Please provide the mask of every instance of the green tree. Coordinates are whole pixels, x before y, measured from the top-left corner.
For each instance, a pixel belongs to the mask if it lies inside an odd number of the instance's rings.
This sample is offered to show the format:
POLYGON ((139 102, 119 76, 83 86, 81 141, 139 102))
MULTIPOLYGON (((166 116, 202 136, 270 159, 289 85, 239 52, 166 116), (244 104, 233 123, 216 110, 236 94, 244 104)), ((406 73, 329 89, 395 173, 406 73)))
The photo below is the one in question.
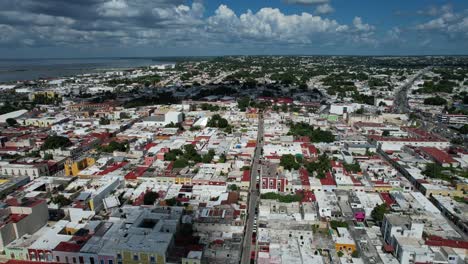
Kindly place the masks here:
POLYGON ((355 173, 360 172, 361 172, 361 170, 360 166, 356 161, 355 163, 349 164, 344 164, 344 168, 349 172, 355 173))
POLYGON ((300 165, 301 164, 297 163, 295 156, 294 156, 291 154, 285 154, 287 155, 283 155, 280 160, 280 165, 284 167, 286 170, 290 170, 295 169, 295 170, 299 169, 300 165))
POLYGON ((65 197, 61 194, 58 195, 51 198, 52 203, 56 204, 60 207, 66 206, 72 203, 73 202, 69 199, 65 197))
POLYGON ((170 152, 165 153, 164 156, 164 160, 167 161, 175 161, 177 158, 177 156, 175 152, 170 151, 170 152))
POLYGON ((119 115, 120 119, 129 119, 130 117, 130 115, 129 114, 125 112, 121 112, 119 115))
POLYGON ((213 159, 215 155, 215 154, 214 150, 210 149, 208 153, 202 156, 202 162, 205 163, 211 163, 211 162, 213 159))
POLYGON ((241 112, 245 112, 247 107, 249 107, 251 101, 249 97, 242 97, 244 98, 240 98, 237 102, 238 104, 238 108, 239 108, 241 112))
POLYGON ((165 201, 168 206, 176 206, 174 205, 180 206, 181 204, 180 202, 175 199, 177 198, 169 198, 171 199, 166 199, 165 201))
POLYGON ((444 98, 440 97, 430 97, 425 99, 424 102, 425 105, 443 105, 447 104, 447 102, 444 98))
POLYGON ((459 130, 460 133, 464 135, 468 134, 468 124, 466 124, 462 126, 459 130))
POLYGON ((389 210, 388 206, 385 203, 375 206, 371 213, 371 216, 375 221, 382 222, 385 214, 389 212, 389 210))
POLYGON ((173 168, 184 168, 188 166, 188 160, 182 157, 183 158, 180 158, 174 161, 173 166, 173 168))
POLYGON ((116 141, 111 141, 108 145, 102 146, 101 145, 98 149, 102 152, 111 153, 115 151, 124 152, 126 152, 128 149, 128 142, 126 141, 121 143, 116 141))
POLYGON ((359 258, 359 252, 356 250, 354 250, 351 255, 353 259, 354 258, 359 258))
POLYGON ((221 163, 225 163, 227 159, 226 155, 223 153, 222 153, 219 158, 218 162, 221 163))
POLYGON ((159 194, 156 192, 150 191, 144 194, 143 201, 144 205, 153 205, 158 197, 159 199, 159 194))
POLYGON ((45 153, 43 159, 46 160, 52 160, 53 159, 53 155, 49 153, 45 153))
POLYGON ((6 120, 6 124, 7 122, 8 126, 13 126, 11 127, 18 125, 18 123, 15 119, 11 118, 7 118, 6 120))
POLYGON ((108 125, 110 124, 110 120, 104 117, 101 117, 99 121, 99 124, 102 125, 108 125))
POLYGON ((53 135, 55 136, 50 136, 47 138, 42 146, 42 149, 45 150, 50 149, 54 149, 66 147, 70 146, 72 144, 70 140, 66 137, 59 136, 53 135))
POLYGON ((334 220, 330 221, 330 227, 334 229, 337 229, 339 227, 348 228, 348 223, 347 223, 343 221, 334 220))
POLYGON ((329 131, 325 131, 320 129, 321 128, 314 129, 314 127, 306 123, 302 122, 298 123, 291 123, 289 124, 290 128, 288 135, 299 136, 303 136, 307 137, 313 142, 325 142, 329 143, 334 141, 335 140, 335 136, 329 131))

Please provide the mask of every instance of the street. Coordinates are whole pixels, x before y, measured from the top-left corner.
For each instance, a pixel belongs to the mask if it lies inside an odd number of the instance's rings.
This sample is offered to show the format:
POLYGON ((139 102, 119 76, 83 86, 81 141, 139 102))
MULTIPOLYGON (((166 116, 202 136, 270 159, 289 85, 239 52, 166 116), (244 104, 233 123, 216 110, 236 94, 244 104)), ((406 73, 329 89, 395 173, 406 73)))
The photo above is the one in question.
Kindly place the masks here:
POLYGON ((241 259, 241 263, 244 264, 250 263, 251 253, 252 236, 254 220, 255 213, 255 209, 257 205, 259 197, 256 186, 257 178, 259 175, 259 160, 261 155, 261 151, 263 146, 263 135, 264 129, 263 118, 263 114, 259 114, 259 119, 257 141, 256 149, 254 155, 251 168, 251 175, 249 191, 248 211, 247 215, 243 245, 242 255, 241 259))
POLYGON ((426 67, 420 71, 413 77, 410 79, 398 89, 395 96, 394 105, 394 111, 397 113, 408 113, 410 110, 407 97, 408 90, 413 84, 413 83, 429 70, 432 67, 426 67))

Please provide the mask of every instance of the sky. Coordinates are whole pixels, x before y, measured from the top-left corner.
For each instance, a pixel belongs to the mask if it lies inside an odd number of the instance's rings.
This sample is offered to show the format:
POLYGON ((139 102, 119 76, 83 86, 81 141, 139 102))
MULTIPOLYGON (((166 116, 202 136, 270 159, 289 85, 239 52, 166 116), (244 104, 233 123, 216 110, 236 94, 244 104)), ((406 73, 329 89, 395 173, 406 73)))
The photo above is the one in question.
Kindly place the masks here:
POLYGON ((241 55, 419 55, 468 54, 468 0, 443 1, 439 0, 20 0, 0 0, 0 58, 45 58, 183 56, 241 55))

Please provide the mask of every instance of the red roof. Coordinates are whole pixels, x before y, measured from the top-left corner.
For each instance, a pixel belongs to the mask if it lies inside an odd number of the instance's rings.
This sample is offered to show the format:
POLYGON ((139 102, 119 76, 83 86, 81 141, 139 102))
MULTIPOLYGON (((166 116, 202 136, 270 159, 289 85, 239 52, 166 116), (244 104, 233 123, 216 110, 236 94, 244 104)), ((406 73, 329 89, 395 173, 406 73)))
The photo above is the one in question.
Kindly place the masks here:
POLYGON ((388 206, 390 206, 395 203, 395 202, 392 197, 391 197, 389 193, 380 193, 381 198, 382 198, 387 205, 388 206))
POLYGON ((312 191, 304 190, 306 191, 302 191, 302 195, 303 197, 302 202, 309 202, 316 201, 316 198, 313 192, 312 191))
POLYGON ((99 176, 105 175, 112 172, 117 170, 125 166, 129 162, 121 162, 119 163, 115 163, 110 166, 109 166, 104 170, 100 172, 97 173, 97 175, 101 175, 99 176))
POLYGON ((425 242, 426 245, 432 246, 436 246, 440 247, 443 246, 447 247, 456 248, 468 249, 468 241, 454 240, 446 239, 436 236, 428 236, 426 241, 425 242))
POLYGON ((448 153, 437 148, 433 147, 421 147, 420 149, 439 163, 441 164, 448 163, 452 163, 456 162, 448 153))
POLYGON ((384 250, 385 252, 390 253, 394 251, 394 249, 392 245, 386 244, 384 246, 384 250))
POLYGON ((385 137, 373 135, 370 135, 369 138, 374 140, 377 141, 399 142, 446 142, 448 141, 440 138, 425 138, 413 137, 409 138, 389 137, 385 137))
POLYGON ((308 171, 304 168, 300 168, 299 170, 299 174, 301 182, 302 185, 305 186, 310 186, 309 175, 308 171))
POLYGON ((138 178, 139 177, 144 174, 144 172, 149 168, 147 167, 137 167, 136 169, 130 172, 126 175, 125 174, 125 179, 128 180, 134 180, 138 178))
POLYGON ((241 182, 242 181, 246 181, 250 182, 251 177, 250 170, 244 170, 243 173, 241 182))
POLYGON ((256 147, 256 143, 254 142, 250 142, 246 144, 247 149, 248 148, 252 148, 256 147))
POLYGON ((64 242, 60 242, 54 249, 54 251, 71 252, 78 252, 81 248, 81 246, 75 243, 71 243, 63 241, 64 242))
POLYGON ((357 179, 353 176, 350 176, 350 177, 352 181, 354 186, 361 186, 363 185, 362 182, 357 179))
POLYGON ((33 261, 17 260, 9 260, 4 264, 56 264, 59 262, 49 262, 33 261))
POLYGON ((157 145, 157 143, 155 143, 151 142, 153 143, 149 143, 143 148, 146 150, 148 150, 153 147, 157 145))
POLYGON ((336 186, 336 182, 331 173, 329 172, 327 172, 326 175, 326 177, 322 179, 320 179, 321 185, 323 185, 336 186))

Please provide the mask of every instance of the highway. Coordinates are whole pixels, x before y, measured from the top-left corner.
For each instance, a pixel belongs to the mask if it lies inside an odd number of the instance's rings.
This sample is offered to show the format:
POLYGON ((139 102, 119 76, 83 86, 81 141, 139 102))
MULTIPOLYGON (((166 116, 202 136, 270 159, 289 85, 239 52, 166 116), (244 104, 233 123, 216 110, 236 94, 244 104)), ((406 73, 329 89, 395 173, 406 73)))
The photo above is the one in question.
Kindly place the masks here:
POLYGON ((398 89, 395 96, 394 105, 394 111, 397 113, 407 113, 411 110, 410 109, 407 98, 408 90, 413 84, 413 83, 429 70, 432 67, 426 67, 420 71, 414 76, 411 78, 398 89))
POLYGON ((254 223, 255 209, 258 203, 259 197, 258 191, 256 187, 257 179, 259 176, 259 162, 263 145, 263 135, 264 131, 263 114, 260 114, 259 117, 258 131, 257 138, 257 142, 251 168, 251 178, 249 190, 248 211, 246 221, 244 238, 243 245, 242 255, 241 259, 241 263, 244 264, 250 263, 252 240, 253 225, 254 223))

